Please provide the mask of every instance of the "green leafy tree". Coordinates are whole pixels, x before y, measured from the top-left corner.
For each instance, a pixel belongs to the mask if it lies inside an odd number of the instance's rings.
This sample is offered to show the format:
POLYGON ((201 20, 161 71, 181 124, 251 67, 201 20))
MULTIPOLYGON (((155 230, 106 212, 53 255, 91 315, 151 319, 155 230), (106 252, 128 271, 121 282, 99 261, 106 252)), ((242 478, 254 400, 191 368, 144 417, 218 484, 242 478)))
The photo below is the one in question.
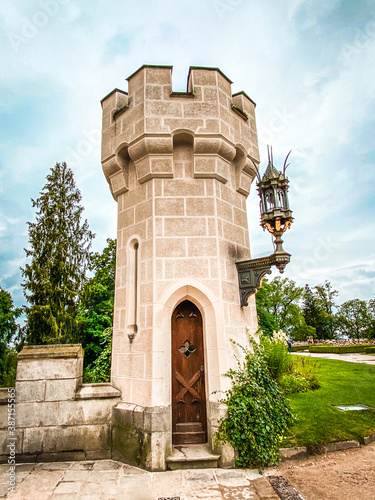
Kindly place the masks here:
POLYGON ((333 289, 331 283, 326 280, 323 285, 319 285, 315 287, 315 291, 318 302, 323 310, 323 314, 325 329, 327 333, 328 338, 334 338, 337 331, 337 318, 334 310, 337 306, 336 307, 335 299, 338 295, 338 291, 333 289))
POLYGON ((260 327, 263 332, 269 335, 274 331, 282 330, 291 333, 295 325, 302 321, 302 314, 298 303, 303 295, 303 288, 297 286, 295 282, 288 278, 281 279, 277 277, 270 282, 263 280, 262 286, 258 291, 256 295, 257 312, 260 327))
POLYGON ((339 324, 343 333, 348 335, 357 339, 369 336, 369 332, 371 325, 371 318, 366 301, 358 299, 350 300, 341 305, 339 309, 339 324))
POLYGON ((261 298, 258 302, 258 295, 256 298, 257 311, 259 328, 266 335, 271 337, 274 331, 278 331, 277 324, 274 317, 264 306, 261 301, 261 298))
POLYGON ((368 314, 370 319, 368 333, 368 337, 373 339, 374 337, 375 339, 375 299, 370 299, 368 302, 368 314))
POLYGON ((102 332, 97 337, 101 347, 101 350, 98 356, 84 371, 83 377, 84 379, 84 383, 94 383, 109 382, 110 380, 111 361, 112 339, 112 333, 113 329, 109 327, 102 332))
POLYGON ((305 286, 303 306, 302 307, 303 314, 306 324, 316 329, 316 337, 322 339, 330 339, 334 338, 337 328, 337 318, 333 308, 337 307, 333 299, 337 296, 338 292, 332 289, 330 282, 326 281, 323 285, 319 285, 311 289, 308 284, 305 286))
POLYGON ((304 298, 302 308, 304 318, 307 325, 312 326, 316 329, 316 333, 317 337, 322 338, 323 327, 322 310, 313 291, 306 283, 304 293, 304 298))
POLYGON ((306 324, 306 323, 304 318, 302 314, 301 316, 297 322, 296 322, 291 331, 291 335, 295 341, 305 341, 310 337, 316 338, 317 337, 315 328, 306 324))
POLYGON ((15 320, 20 316, 22 312, 22 308, 15 308, 11 294, 5 290, 0 286, 0 348, 3 346, 8 346, 13 339, 18 329, 18 326, 15 320))
POLYGON ((101 253, 93 253, 90 269, 95 275, 87 281, 80 306, 80 312, 79 316, 83 327, 83 345, 85 352, 86 381, 92 381, 99 382, 109 380, 110 362, 110 356, 111 330, 113 323, 114 295, 115 281, 116 257, 116 240, 111 239, 107 239, 107 245, 101 253), (96 368, 94 375, 87 373, 96 368), (100 356, 100 361, 96 360, 100 356))
POLYGON ((22 309, 14 307, 13 300, 10 293, 5 290, 0 285, 0 387, 14 386, 15 381, 17 354, 12 342, 14 340, 19 329, 16 320, 22 313, 22 309))
POLYGON ((84 208, 80 205, 82 198, 81 194, 75 183, 72 170, 67 167, 66 163, 57 163, 51 170, 46 183, 37 200, 32 200, 32 204, 36 211, 36 221, 28 223, 30 249, 25 249, 26 255, 32 261, 22 269, 24 294, 30 305, 27 311, 27 343, 32 344, 79 342, 81 338, 81 327, 78 317, 79 300, 86 281, 86 271, 89 265, 91 256, 90 249, 94 235, 89 229, 87 220, 81 221, 84 208))

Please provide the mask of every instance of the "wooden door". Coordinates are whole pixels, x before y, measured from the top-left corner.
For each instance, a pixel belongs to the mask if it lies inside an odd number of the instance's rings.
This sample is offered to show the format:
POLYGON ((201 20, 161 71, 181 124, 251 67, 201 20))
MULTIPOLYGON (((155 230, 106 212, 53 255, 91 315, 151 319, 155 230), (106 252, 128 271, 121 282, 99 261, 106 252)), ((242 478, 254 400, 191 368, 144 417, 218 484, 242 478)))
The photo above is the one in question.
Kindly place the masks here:
POLYGON ((202 317, 197 307, 187 300, 178 305, 172 315, 172 444, 206 443, 206 405, 205 396, 204 363, 203 332, 202 317))

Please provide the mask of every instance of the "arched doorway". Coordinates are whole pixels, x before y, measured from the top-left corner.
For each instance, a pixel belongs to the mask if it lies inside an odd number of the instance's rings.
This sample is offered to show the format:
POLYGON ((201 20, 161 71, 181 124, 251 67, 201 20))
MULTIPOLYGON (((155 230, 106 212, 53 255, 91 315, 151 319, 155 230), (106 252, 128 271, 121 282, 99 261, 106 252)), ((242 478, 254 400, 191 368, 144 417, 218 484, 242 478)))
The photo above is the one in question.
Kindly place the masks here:
POLYGON ((206 407, 204 361, 203 328, 202 317, 200 311, 192 302, 185 300, 176 307, 172 315, 172 444, 184 444, 205 443, 207 439, 206 430, 206 407))

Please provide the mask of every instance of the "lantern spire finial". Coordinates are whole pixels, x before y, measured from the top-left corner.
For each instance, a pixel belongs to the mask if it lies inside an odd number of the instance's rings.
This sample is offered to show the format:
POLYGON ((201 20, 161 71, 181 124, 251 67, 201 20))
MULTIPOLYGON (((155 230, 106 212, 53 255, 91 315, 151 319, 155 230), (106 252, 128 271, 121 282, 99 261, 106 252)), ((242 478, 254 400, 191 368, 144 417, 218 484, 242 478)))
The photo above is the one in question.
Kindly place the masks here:
POLYGON ((283 171, 283 175, 285 178, 285 172, 287 168, 290 165, 285 163, 287 162, 287 161, 290 154, 291 154, 292 150, 291 149, 285 159, 284 164, 283 171))
POLYGON ((273 160, 273 153, 272 146, 267 145, 268 157, 268 165, 264 174, 262 178, 262 182, 265 181, 270 178, 277 178, 280 176, 280 172, 274 167, 273 160))

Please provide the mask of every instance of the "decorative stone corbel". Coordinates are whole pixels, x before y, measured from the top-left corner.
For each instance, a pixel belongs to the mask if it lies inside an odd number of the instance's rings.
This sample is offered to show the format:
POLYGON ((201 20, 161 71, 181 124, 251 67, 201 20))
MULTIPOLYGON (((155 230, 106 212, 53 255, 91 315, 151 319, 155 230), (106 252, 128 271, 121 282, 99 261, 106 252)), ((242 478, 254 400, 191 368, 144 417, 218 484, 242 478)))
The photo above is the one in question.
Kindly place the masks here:
POLYGON ((215 178, 224 183, 228 182, 230 173, 230 165, 236 154, 236 150, 231 144, 220 137, 216 137, 196 136, 194 140, 194 178, 215 178))
POLYGON ((127 153, 123 149, 120 153, 114 154, 107 158, 102 162, 102 168, 110 187, 111 192, 115 200, 117 201, 119 195, 129 190, 128 184, 129 166, 128 164, 129 160, 127 153))
POLYGON ((143 136, 129 147, 129 155, 135 165, 138 181, 141 183, 145 182, 154 177, 173 178, 173 142, 172 138, 169 134, 168 136, 143 136))
POLYGON ((236 179, 236 190, 242 194, 247 197, 249 194, 251 185, 256 175, 256 170, 253 161, 250 156, 245 153, 245 148, 236 146, 236 155, 233 161, 235 167, 236 179))

